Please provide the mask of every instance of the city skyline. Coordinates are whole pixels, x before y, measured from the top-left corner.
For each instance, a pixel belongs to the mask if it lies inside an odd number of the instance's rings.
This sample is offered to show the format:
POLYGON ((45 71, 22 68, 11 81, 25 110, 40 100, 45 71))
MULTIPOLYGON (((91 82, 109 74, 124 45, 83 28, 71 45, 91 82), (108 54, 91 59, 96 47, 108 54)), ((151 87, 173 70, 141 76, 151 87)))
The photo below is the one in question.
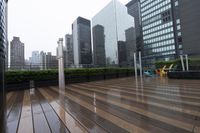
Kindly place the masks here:
MULTIPOLYGON (((94 0, 90 0, 80 1, 76 0, 72 1, 59 0, 59 2, 49 1, 45 0, 41 1, 35 0, 22 0, 14 1, 10 0, 8 8, 8 37, 9 41, 12 40, 13 36, 19 36, 21 40, 25 43, 25 58, 28 59, 31 55, 32 51, 38 50, 39 51, 43 50, 44 51, 50 51, 54 54, 56 54, 57 38, 62 37, 64 38, 65 34, 71 34, 71 25, 75 19, 79 16, 81 16, 91 20, 91 18, 110 2, 112 0, 100 0, 102 1, 94 0), (45 6, 45 10, 43 10, 44 8, 45 6)), ((128 0, 118 0, 124 5, 130 1, 128 0)))

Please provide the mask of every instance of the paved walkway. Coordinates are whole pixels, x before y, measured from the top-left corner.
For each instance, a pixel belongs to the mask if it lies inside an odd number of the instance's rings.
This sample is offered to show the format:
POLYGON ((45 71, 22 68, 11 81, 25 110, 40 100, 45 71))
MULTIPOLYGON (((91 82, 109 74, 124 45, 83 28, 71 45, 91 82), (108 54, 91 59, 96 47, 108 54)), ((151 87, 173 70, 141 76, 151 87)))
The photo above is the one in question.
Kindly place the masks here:
POLYGON ((200 80, 173 80, 158 78, 145 78, 144 80, 138 79, 137 81, 132 78, 123 78, 121 79, 116 79, 110 80, 76 84, 69 85, 65 90, 59 90, 58 87, 51 87, 34 89, 22 91, 11 92, 7 94, 7 132, 10 133, 60 133, 66 133, 70 132, 75 133, 87 132, 102 133, 106 132, 119 133, 129 132, 136 133, 200 133, 200 80))

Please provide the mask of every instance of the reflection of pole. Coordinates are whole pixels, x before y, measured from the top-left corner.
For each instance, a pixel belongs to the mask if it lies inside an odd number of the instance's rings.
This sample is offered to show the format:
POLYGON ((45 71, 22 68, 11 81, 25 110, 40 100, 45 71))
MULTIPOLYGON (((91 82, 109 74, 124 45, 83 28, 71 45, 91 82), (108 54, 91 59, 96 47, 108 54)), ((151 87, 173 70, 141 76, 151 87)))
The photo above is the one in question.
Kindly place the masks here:
POLYGON ((137 62, 135 61, 137 61, 136 57, 136 53, 134 53, 134 62, 135 74, 135 78, 137 78, 137 62))
POLYGON ((140 71, 140 76, 141 78, 143 74, 142 73, 142 65, 141 54, 141 50, 139 53, 139 59, 140 71))
POLYGON ((185 55, 186 61, 186 70, 189 71, 189 66, 188 55, 185 55))
POLYGON ((59 89, 60 89, 64 90, 65 88, 65 79, 64 70, 64 66, 63 51, 63 40, 61 37, 58 42, 58 59, 59 73, 59 89))
POLYGON ((183 60, 183 56, 181 54, 180 57, 182 66, 182 70, 185 71, 184 61, 183 60))

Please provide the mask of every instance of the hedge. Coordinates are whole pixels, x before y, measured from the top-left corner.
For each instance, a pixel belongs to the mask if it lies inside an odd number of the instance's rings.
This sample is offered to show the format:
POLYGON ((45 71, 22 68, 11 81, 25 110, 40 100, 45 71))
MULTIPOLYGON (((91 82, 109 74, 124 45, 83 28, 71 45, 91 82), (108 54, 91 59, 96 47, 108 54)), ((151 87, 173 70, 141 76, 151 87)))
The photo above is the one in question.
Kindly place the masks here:
MULTIPOLYGON (((41 71, 7 71, 5 75, 6 84, 15 84, 19 83, 28 82, 32 80, 37 81, 58 80, 58 70, 43 70, 41 71)), ((81 68, 79 69, 65 69, 65 76, 68 77, 72 77, 79 76, 77 77, 84 76, 93 76, 113 74, 128 73, 133 73, 134 71, 134 69, 132 68, 81 68)))

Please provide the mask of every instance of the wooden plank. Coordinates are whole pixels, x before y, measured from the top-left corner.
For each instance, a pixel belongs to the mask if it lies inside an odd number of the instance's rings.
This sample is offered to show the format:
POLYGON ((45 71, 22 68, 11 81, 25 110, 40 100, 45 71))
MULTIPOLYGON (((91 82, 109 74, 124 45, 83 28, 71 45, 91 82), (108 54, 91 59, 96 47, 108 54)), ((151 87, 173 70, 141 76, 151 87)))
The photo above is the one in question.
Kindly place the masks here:
POLYGON ((82 124, 81 126, 81 123, 73 118, 69 113, 65 111, 65 109, 56 102, 52 96, 47 95, 47 93, 43 91, 42 92, 40 88, 39 90, 42 94, 48 101, 56 112, 59 117, 63 122, 69 130, 70 132, 75 133, 86 133, 87 131, 86 126, 85 128, 82 124))
POLYGON ((34 132, 37 133, 51 133, 51 129, 50 129, 47 121, 45 117, 44 113, 42 109, 39 101, 35 93, 35 89, 31 89, 31 94, 30 92, 31 97, 31 101, 32 109, 33 116, 34 132))
POLYGON ((32 114, 31 105, 30 94, 30 90, 26 90, 24 96, 22 111, 19 125, 18 132, 19 133, 33 133, 33 129, 32 114))
MULTIPOLYGON (((135 112, 141 115, 142 116, 146 116, 146 117, 155 121, 158 121, 158 123, 161 123, 157 126, 162 126, 162 124, 165 125, 166 129, 171 130, 177 130, 177 132, 181 131, 182 132, 189 132, 193 129, 192 128, 193 125, 172 119, 156 114, 148 111, 149 110, 144 110, 136 107, 134 106, 130 106, 130 104, 125 104, 120 101, 124 100, 120 97, 119 96, 118 100, 113 100, 111 95, 106 95, 108 96, 103 97, 99 95, 97 94, 99 93, 95 93, 96 95, 96 99, 106 102, 110 104, 111 104, 127 109, 127 110, 135 112), (109 97, 109 99, 107 98, 105 97, 109 97), (171 125, 172 124, 174 125, 171 125)), ((91 97, 91 94, 89 94, 81 90, 71 89, 72 90, 74 91, 91 97)), ((128 102, 131 103, 131 102, 132 101, 128 102)), ((67 88, 70 89, 69 87, 67 88)))
POLYGON ((24 91, 18 91, 17 94, 17 99, 15 100, 12 108, 7 119, 7 128, 6 126, 7 130, 7 133, 16 133, 17 131, 20 118, 22 108, 22 104, 23 100, 24 91))
POLYGON ((55 133, 69 133, 69 131, 64 124, 59 118, 47 101, 36 88, 36 94, 43 110, 44 114, 45 115, 50 127, 52 132, 55 133))
MULTIPOLYGON (((68 101, 70 105, 71 106, 69 107, 74 106, 72 107, 77 106, 83 115, 85 115, 89 118, 97 123, 101 126, 103 127, 110 132, 137 132, 135 131, 142 133, 147 133, 149 132, 134 125, 130 123, 106 112, 100 109, 88 104, 84 101, 80 100, 80 99, 73 96, 66 92, 65 95, 66 97, 64 98, 68 100, 65 101, 68 101), (124 130, 126 131, 123 131, 124 130)), ((52 89, 55 91, 53 92, 57 91, 57 89, 52 87, 52 89)))
POLYGON ((67 102, 66 104, 65 102, 64 105, 62 101, 61 103, 58 99, 59 95, 54 92, 50 91, 48 87, 47 89, 43 90, 45 89, 40 90, 42 94, 46 95, 46 96, 50 97, 52 96, 56 102, 62 106, 65 110, 67 112, 83 125, 87 130, 88 131, 94 133, 98 132, 99 133, 106 133, 107 131, 102 128, 98 125, 89 119, 84 115, 80 112, 78 111, 80 110, 75 110, 72 106, 68 106, 67 102))

